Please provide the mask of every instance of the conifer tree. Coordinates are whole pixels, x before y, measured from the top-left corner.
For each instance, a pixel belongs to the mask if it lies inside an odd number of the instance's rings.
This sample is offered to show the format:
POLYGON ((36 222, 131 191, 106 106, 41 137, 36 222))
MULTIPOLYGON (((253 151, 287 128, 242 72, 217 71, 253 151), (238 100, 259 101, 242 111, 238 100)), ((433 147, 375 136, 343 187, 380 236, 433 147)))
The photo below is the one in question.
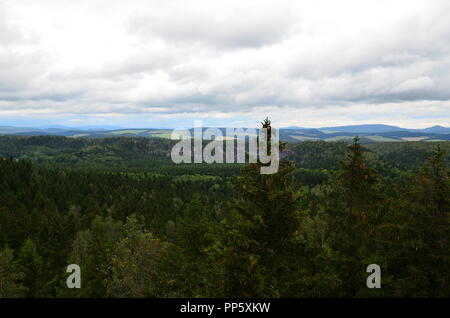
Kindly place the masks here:
POLYGON ((111 259, 110 276, 106 278, 107 284, 107 295, 110 297, 130 297, 134 298, 153 297, 159 296, 159 284, 158 263, 162 255, 167 248, 167 244, 153 237, 152 233, 145 231, 135 215, 130 215, 124 227, 124 236, 117 244, 115 248, 111 259))
POLYGON ((390 270, 397 278, 395 282, 395 295, 405 297, 450 297, 450 291, 448 287, 450 283, 450 275, 448 271, 450 264, 450 188, 449 172, 444 161, 444 151, 438 146, 427 159, 419 173, 412 178, 395 203, 392 210, 389 225, 385 225, 385 252, 391 265, 390 270))
POLYGON ((97 215, 92 223, 91 228, 78 232, 72 246, 72 250, 68 262, 70 264, 78 264, 82 270, 83 289, 71 290, 68 296, 75 297, 106 297, 106 288, 107 278, 111 276, 110 269, 111 259, 116 247, 117 243, 123 236, 123 225, 120 221, 116 221, 109 217, 103 218, 97 215))
MULTIPOLYGON (((211 287, 222 296, 247 297, 279 297, 283 291, 281 284, 290 284, 286 275, 292 271, 291 265, 295 263, 289 257, 296 258, 299 249, 296 240, 296 235, 301 223, 301 214, 298 207, 299 197, 294 187, 292 174, 294 166, 292 162, 281 161, 278 172, 273 174, 261 174, 260 169, 263 164, 259 161, 251 164, 241 170, 241 174, 235 182, 235 190, 237 199, 233 201, 229 207, 231 211, 222 223, 222 230, 221 239, 217 241, 212 250, 214 259, 218 262, 219 267, 213 269, 219 275, 217 284, 211 287)), ((267 129, 267 148, 271 150, 271 122, 267 119, 262 123, 262 127, 267 129)), ((281 144, 279 148, 282 152, 285 144, 281 144)))
POLYGON ((43 295, 40 294, 42 283, 42 276, 43 262, 42 257, 38 254, 36 245, 32 240, 28 239, 25 242, 19 252, 18 257, 16 262, 18 270, 24 274, 22 281, 24 285, 28 288, 26 295, 26 297, 31 298, 35 298, 43 295))
POLYGON ((380 181, 377 173, 366 164, 359 138, 355 137, 353 142, 349 147, 346 159, 341 162, 341 168, 332 181, 328 194, 326 211, 328 215, 329 228, 328 243, 338 254, 338 267, 343 285, 343 296, 354 296, 362 289, 366 289, 365 273, 367 265, 374 261, 374 254, 376 247, 376 228, 381 216, 381 196, 379 188, 380 181))
POLYGON ((27 290, 27 288, 19 282, 24 278, 24 273, 19 270, 16 265, 14 261, 14 255, 13 250, 7 248, 0 251, 0 298, 11 298, 24 297, 27 290))

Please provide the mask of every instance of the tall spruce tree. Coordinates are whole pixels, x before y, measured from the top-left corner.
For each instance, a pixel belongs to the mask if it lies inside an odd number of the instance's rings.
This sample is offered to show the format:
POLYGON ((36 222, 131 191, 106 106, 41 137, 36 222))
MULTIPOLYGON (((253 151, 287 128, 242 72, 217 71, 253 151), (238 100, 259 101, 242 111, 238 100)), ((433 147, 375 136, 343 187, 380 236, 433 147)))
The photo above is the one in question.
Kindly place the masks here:
POLYGON ((36 245, 31 239, 25 240, 25 242, 19 252, 16 264, 18 271, 24 273, 23 278, 21 281, 28 289, 26 293, 26 297, 30 298, 34 298, 42 296, 41 292, 42 284, 42 276, 43 262, 42 257, 38 254, 36 245))
POLYGON ((375 256, 376 244, 376 228, 380 220, 382 208, 381 206, 380 181, 378 174, 366 164, 359 138, 355 137, 353 142, 349 147, 346 159, 341 162, 341 168, 332 181, 327 198, 326 206, 329 222, 329 230, 328 243, 337 254, 338 258, 337 264, 341 279, 344 283, 341 296, 351 297, 358 295, 360 290, 366 290, 366 269, 368 265, 375 261, 379 263, 383 261, 375 256))
MULTIPOLYGON (((289 274, 299 269, 295 267, 298 254, 301 248, 296 240, 302 217, 299 208, 299 196, 293 185, 293 163, 288 161, 281 161, 278 172, 273 174, 260 174, 262 163, 259 161, 251 164, 241 170, 241 174, 235 182, 235 193, 237 197, 229 206, 230 211, 222 222, 221 236, 212 247, 212 253, 216 266, 212 269, 217 278, 216 283, 211 286, 214 296, 255 297, 274 297, 281 296, 285 290, 289 290, 289 274)), ((268 130, 267 137, 268 150, 272 141, 271 136, 271 123, 267 118, 261 125, 268 130)), ((279 150, 283 152, 284 144, 280 144, 279 150)))

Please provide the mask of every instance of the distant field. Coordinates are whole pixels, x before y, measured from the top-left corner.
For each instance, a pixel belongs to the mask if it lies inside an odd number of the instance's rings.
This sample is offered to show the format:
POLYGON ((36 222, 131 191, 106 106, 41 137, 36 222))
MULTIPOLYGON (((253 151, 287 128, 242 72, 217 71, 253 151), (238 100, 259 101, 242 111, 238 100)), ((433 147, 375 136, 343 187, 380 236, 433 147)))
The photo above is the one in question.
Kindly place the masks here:
POLYGON ((135 130, 129 129, 131 130, 127 130, 113 131, 109 133, 115 135, 128 134, 135 134, 137 135, 146 131, 147 130, 135 130))
POLYGON ((362 136, 373 141, 381 141, 379 142, 386 141, 400 141, 397 139, 391 138, 380 136, 362 136))
MULTIPOLYGON (((397 139, 382 136, 374 135, 360 135, 361 138, 365 138, 372 141, 379 142, 395 142, 402 141, 397 139)), ((327 141, 344 141, 353 139, 353 137, 351 136, 336 136, 332 137, 325 139, 327 141)))
POLYGON ((348 136, 333 136, 335 137, 326 138, 325 141, 338 141, 349 140, 353 138, 354 137, 348 136))
MULTIPOLYGON (((410 131, 404 130, 390 131, 370 132, 340 131, 333 129, 319 129, 311 128, 287 129, 279 128, 279 134, 280 140, 294 142, 301 142, 313 140, 322 140, 331 142, 336 141, 345 141, 350 140, 357 136, 361 137, 364 142, 388 142, 395 141, 400 142, 438 140, 446 140, 450 141, 450 133, 446 133, 445 126, 438 133, 423 131, 410 131)), ((172 129, 160 128, 123 128, 115 130, 98 130, 58 129, 34 129, 32 128, 28 131, 14 127, 0 127, 0 135, 38 136, 43 135, 64 136, 69 137, 96 138, 134 136, 169 139, 171 138, 172 129)), ((226 127, 219 128, 224 136, 226 134, 226 127)), ((247 138, 247 131, 243 132, 247 138)), ((191 128, 189 133, 194 134, 191 128)), ((242 134, 238 132, 238 136, 242 134)))
POLYGON ((301 136, 293 135, 289 135, 290 137, 295 139, 298 140, 316 140, 320 138, 315 137, 301 136))
POLYGON ((326 134, 340 133, 338 132, 340 131, 327 130, 319 130, 322 132, 326 134))
POLYGON ((401 139, 405 141, 420 141, 424 140, 428 138, 427 136, 424 136, 420 137, 402 137, 401 139))
POLYGON ((154 137, 165 138, 169 139, 171 138, 171 134, 170 132, 160 133, 151 132, 147 132, 149 136, 154 137))

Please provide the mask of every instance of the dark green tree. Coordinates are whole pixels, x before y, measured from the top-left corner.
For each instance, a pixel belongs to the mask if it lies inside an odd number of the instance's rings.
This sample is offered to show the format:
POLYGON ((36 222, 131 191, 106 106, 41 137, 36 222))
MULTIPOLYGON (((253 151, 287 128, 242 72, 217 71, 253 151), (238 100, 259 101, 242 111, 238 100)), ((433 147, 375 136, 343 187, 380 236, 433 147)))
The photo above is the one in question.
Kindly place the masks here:
POLYGON ((450 183, 448 169, 443 159, 445 152, 438 146, 427 159, 419 173, 411 178, 405 189, 402 189, 390 212, 383 227, 384 251, 388 258, 391 274, 395 275, 395 295, 405 297, 450 297, 450 275, 448 271, 450 264, 450 183))
POLYGON ((344 283, 341 292, 341 296, 355 296, 362 290, 366 291, 366 269, 369 264, 375 263, 381 266, 384 265, 383 259, 377 256, 376 229, 382 216, 383 207, 379 204, 383 202, 380 190, 380 179, 376 171, 367 166, 358 136, 348 148, 347 158, 341 162, 341 169, 336 173, 329 185, 325 212, 328 216, 328 229, 327 242, 337 255, 336 264, 341 279, 344 283))
POLYGON ((41 297, 42 279, 43 261, 42 257, 38 254, 36 245, 32 240, 28 239, 25 242, 19 252, 18 257, 16 263, 18 270, 24 274, 22 281, 23 285, 27 286, 28 290, 27 289, 26 297, 31 298, 41 297))
POLYGON ((107 296, 112 297, 130 297, 134 298, 153 297, 160 296, 158 289, 159 285, 158 262, 167 248, 167 244, 153 237, 151 233, 144 230, 136 217, 133 215, 128 217, 124 229, 124 237, 120 240, 115 248, 111 258, 110 277, 106 278, 107 282, 107 296))
MULTIPOLYGON (((68 264, 78 264, 81 269, 82 281, 83 287, 80 289, 67 290, 64 286, 60 291, 61 295, 75 297, 106 297, 106 292, 108 279, 111 275, 111 261, 116 249, 117 244, 124 235, 123 225, 120 221, 116 221, 109 217, 104 218, 96 216, 90 229, 78 232, 73 244, 71 253, 69 257, 68 264)), ((61 285, 65 286, 65 278, 61 285)))
POLYGON ((0 251, 0 298, 11 298, 24 297, 27 290, 25 286, 21 284, 21 281, 24 277, 24 273, 19 270, 16 265, 14 261, 14 255, 13 250, 7 248, 0 251))
MULTIPOLYGON (((249 165, 243 169, 235 184, 235 192, 237 199, 233 200, 229 206, 229 210, 219 229, 219 238, 210 249, 211 256, 215 265, 212 269, 213 282, 210 287, 210 295, 217 296, 242 297, 262 297, 303 296, 308 294, 307 290, 318 283, 319 279, 315 280, 313 271, 308 266, 308 259, 311 255, 306 249, 305 245, 301 238, 302 222, 304 215, 299 207, 300 196, 293 182, 293 176, 294 164, 289 161, 281 161, 278 172, 273 174, 261 174, 260 169, 263 164, 259 162, 249 165)), ((270 131, 272 129, 270 121, 266 119, 262 126, 268 130, 267 137, 269 146, 272 141, 270 131)), ((334 278, 321 280, 330 287, 330 281, 336 282, 334 278)), ((279 151, 284 151, 284 144, 279 144, 279 151)))

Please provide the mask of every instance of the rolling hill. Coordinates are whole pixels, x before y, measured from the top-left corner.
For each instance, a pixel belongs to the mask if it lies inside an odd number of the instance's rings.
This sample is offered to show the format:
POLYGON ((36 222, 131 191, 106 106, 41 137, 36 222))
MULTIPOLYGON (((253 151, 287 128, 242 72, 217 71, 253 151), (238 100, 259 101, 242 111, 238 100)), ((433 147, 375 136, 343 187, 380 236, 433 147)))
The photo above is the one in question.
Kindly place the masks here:
MULTIPOLYGON (((450 140, 450 128, 441 126, 435 126, 423 129, 408 129, 395 126, 376 124, 369 125, 358 125, 312 128, 290 127, 280 128, 280 139, 286 141, 305 141, 314 140, 337 141, 351 139, 358 135, 364 143, 383 141, 439 141, 450 140)), ((0 126, 0 135, 16 135, 27 136, 50 135, 62 136, 80 138, 99 138, 125 136, 156 137, 161 138, 170 138, 172 129, 140 128, 106 129, 102 128, 95 129, 82 127, 78 128, 65 128, 61 127, 43 128, 0 126)), ((225 134, 225 128, 220 128, 224 134, 225 134)))

